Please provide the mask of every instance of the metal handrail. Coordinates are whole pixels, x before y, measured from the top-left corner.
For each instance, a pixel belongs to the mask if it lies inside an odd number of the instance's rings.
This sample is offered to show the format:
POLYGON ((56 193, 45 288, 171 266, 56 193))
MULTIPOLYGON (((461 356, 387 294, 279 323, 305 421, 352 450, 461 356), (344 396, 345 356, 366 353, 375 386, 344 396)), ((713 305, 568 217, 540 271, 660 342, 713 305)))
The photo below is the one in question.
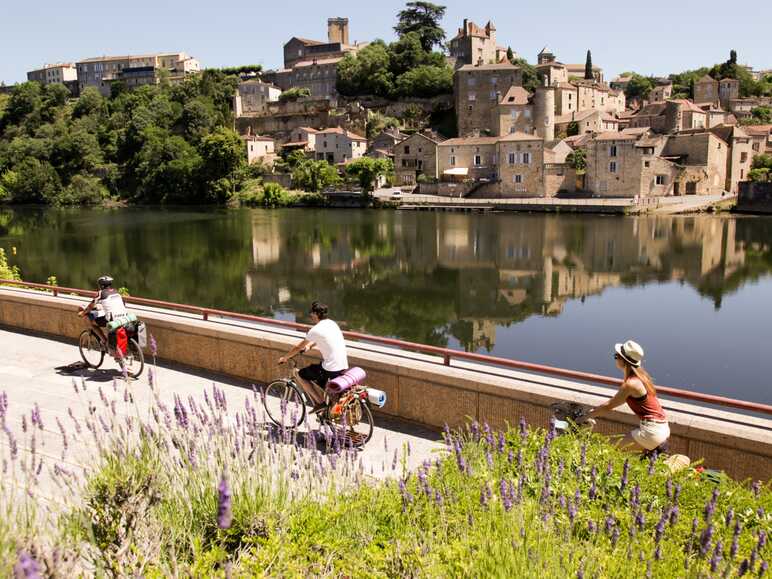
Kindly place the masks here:
MULTIPOLYGON (((343 331, 344 336, 348 339, 399 348, 399 349, 442 357, 444 365, 449 366, 452 359, 463 360, 508 368, 528 371, 604 385, 619 386, 620 379, 602 375, 474 353, 466 352, 391 338, 380 337, 352 331, 343 331)), ((199 315, 206 321, 210 321, 210 316, 253 322, 295 330, 308 330, 310 325, 223 310, 131 296, 125 296, 125 302, 199 315)), ((669 396, 702 403, 735 408, 756 413, 772 415, 772 406, 766 404, 740 400, 670 387, 657 385, 656 388, 659 393, 669 396)), ((0 279, 0 285, 10 285, 47 291, 54 295, 65 294, 92 297, 96 295, 95 291, 14 280, 0 279)))

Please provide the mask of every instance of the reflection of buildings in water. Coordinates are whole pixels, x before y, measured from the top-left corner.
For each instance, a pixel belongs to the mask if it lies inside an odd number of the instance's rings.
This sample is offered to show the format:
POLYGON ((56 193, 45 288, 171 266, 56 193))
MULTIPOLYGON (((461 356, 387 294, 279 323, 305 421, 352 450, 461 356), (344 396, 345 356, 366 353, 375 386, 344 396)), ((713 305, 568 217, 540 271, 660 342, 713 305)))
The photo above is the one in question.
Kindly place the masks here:
POLYGON ((258 213, 253 216, 252 221, 252 246, 253 264, 257 266, 262 266, 272 264, 279 261, 282 242, 279 219, 278 215, 274 212, 266 213, 258 213))
POLYGON ((476 351, 484 348, 488 351, 492 351, 495 345, 496 333, 496 323, 494 320, 482 319, 469 320, 472 326, 472 334, 470 343, 464 347, 469 351, 476 351))

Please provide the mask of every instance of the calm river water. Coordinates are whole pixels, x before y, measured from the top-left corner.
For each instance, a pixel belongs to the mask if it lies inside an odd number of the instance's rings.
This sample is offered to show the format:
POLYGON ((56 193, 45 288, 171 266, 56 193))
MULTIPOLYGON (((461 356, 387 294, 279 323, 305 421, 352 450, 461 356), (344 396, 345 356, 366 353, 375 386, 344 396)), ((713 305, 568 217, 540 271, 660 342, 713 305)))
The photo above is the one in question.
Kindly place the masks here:
POLYGON ((772 404, 772 218, 713 216, 616 217, 492 214, 482 215, 354 210, 248 210, 131 208, 110 210, 0 210, 0 246, 6 249, 26 280, 42 282, 54 274, 61 285, 90 288, 99 274, 110 273, 134 295, 300 320, 314 298, 329 303, 332 316, 351 330, 613 375, 612 343, 633 337, 646 348, 648 368, 658 383, 772 404))

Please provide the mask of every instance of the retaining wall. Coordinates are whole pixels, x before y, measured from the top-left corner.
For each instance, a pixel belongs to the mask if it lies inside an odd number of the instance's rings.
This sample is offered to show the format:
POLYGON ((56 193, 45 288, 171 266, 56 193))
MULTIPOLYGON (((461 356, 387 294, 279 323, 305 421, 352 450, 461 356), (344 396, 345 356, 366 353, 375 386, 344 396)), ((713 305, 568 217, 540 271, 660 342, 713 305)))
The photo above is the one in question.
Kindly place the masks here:
MULTIPOLYGON (((349 364, 363 367, 368 372, 368 384, 386 391, 389 399, 382 413, 441 429, 445 423, 452 427, 459 427, 472 417, 497 429, 516 424, 522 415, 531 424, 545 426, 550 418, 550 403, 566 400, 596 405, 611 394, 610 389, 560 379, 457 361, 450 367, 442 365, 440 358, 355 342, 349 344, 349 364)), ((202 320, 196 316, 140 307, 130 306, 147 324, 158 344, 158 354, 161 359, 242 379, 247 383, 262 383, 286 374, 286 368, 277 366, 276 361, 301 335, 286 329, 250 325, 230 320, 202 320)), ((772 479, 772 421, 723 411, 711 410, 674 401, 664 401, 671 423, 671 451, 686 454, 694 460, 702 458, 709 467, 723 469, 736 478, 772 479)), ((75 312, 84 299, 23 290, 1 288, 0 293, 0 324, 10 329, 19 328, 74 340, 84 328, 84 323, 75 312)), ((635 417, 625 408, 600 421, 597 430, 606 433, 624 433, 636 424, 635 417)))

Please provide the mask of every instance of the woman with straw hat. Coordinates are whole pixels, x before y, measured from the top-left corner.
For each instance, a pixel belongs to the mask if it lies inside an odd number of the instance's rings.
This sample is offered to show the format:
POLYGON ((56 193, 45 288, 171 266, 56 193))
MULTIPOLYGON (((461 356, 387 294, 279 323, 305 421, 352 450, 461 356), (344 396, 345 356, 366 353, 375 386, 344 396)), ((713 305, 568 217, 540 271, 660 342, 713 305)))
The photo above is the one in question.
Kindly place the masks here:
POLYGON ((631 339, 624 343, 615 345, 614 356, 617 367, 623 372, 624 378, 617 393, 605 403, 593 409, 585 418, 593 418, 599 414, 610 411, 625 403, 636 415, 640 421, 639 427, 632 431, 623 438, 621 445, 639 451, 653 451, 669 439, 670 431, 666 416, 659 400, 651 377, 642 367, 644 352, 642 347, 631 339))

